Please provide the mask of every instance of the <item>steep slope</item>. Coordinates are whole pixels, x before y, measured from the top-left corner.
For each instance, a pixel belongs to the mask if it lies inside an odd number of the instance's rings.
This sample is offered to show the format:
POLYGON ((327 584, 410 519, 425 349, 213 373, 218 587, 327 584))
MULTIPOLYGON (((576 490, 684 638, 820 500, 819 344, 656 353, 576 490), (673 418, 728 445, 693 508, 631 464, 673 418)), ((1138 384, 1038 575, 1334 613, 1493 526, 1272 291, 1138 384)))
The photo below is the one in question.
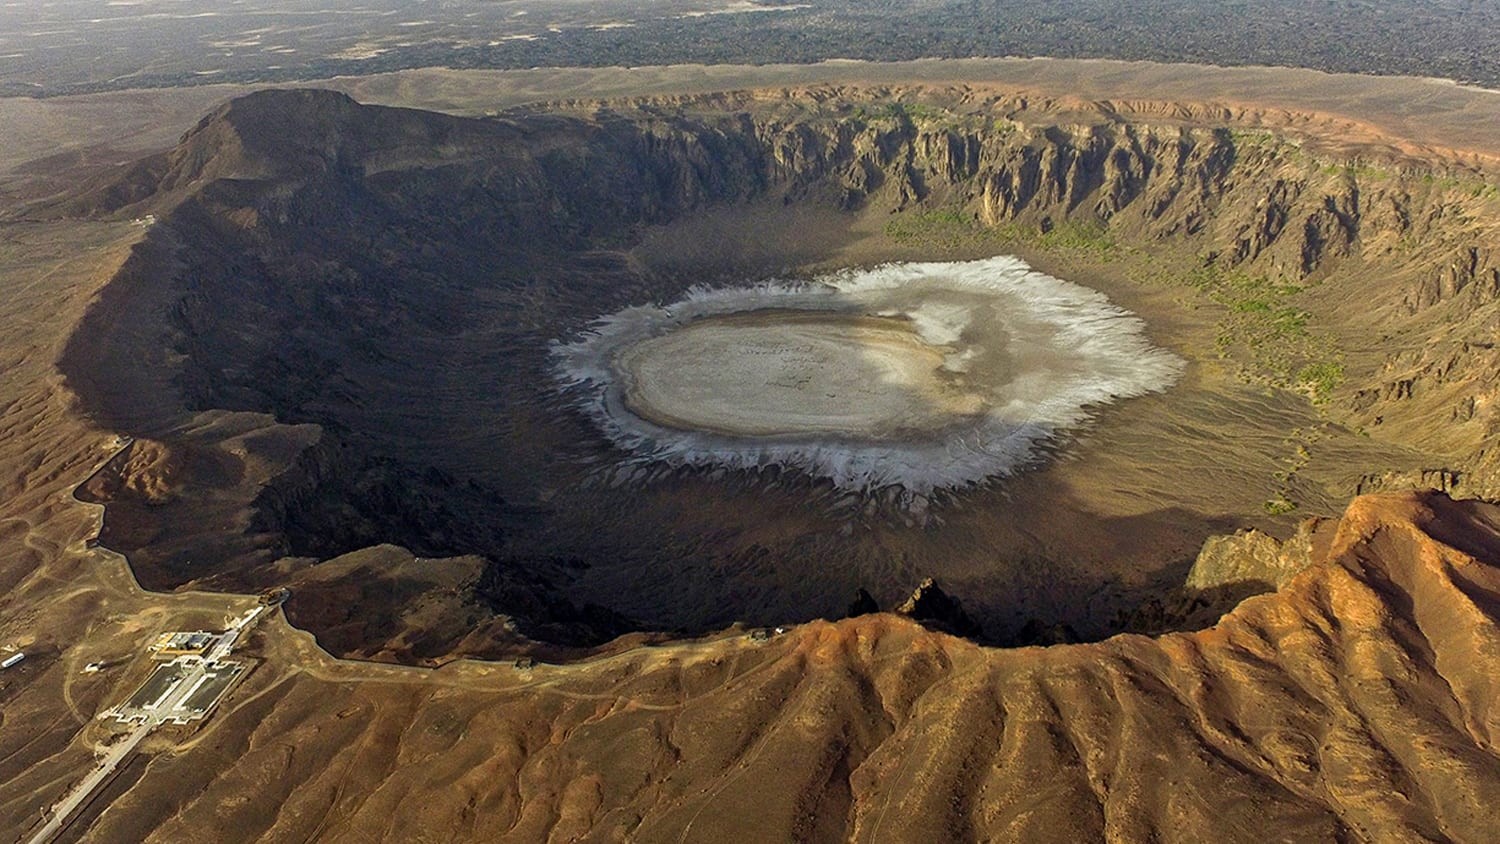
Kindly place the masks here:
MULTIPOLYGON (((1002 651, 983 649, 889 614, 807 624, 762 644, 742 637, 642 650, 573 668, 494 673, 457 664, 436 672, 361 676, 313 661, 305 673, 253 677, 243 704, 178 753, 154 760, 147 776, 99 820, 95 835, 165 841, 209 829, 226 842, 264 837, 394 841, 454 836, 496 840, 723 841, 754 831, 766 840, 858 841, 1015 840, 1037 841, 1487 840, 1500 794, 1494 667, 1500 654, 1500 507, 1408 492, 1360 498, 1344 514, 1327 553, 1277 593, 1248 600, 1212 629, 1160 637, 1123 636, 1095 644, 1002 651)), ((268 643, 272 660, 309 657, 268 643)))
MULTIPOLYGON (((274 289, 293 282, 307 288, 297 305, 336 308, 342 295, 376 308, 401 292, 377 289, 372 273, 422 272, 422 288, 505 283, 511 275, 480 256, 505 255, 511 262, 627 241, 643 227, 707 207, 770 195, 785 203, 834 203, 843 208, 952 209, 1013 237, 1051 233, 1171 246, 1200 287, 1234 283, 1302 288, 1357 275, 1363 321, 1375 320, 1391 336, 1437 334, 1427 350, 1388 352, 1376 362, 1351 349, 1351 383, 1338 397, 1361 423, 1399 415, 1414 394, 1452 391, 1454 376, 1488 368, 1487 346, 1472 336, 1500 298, 1500 264, 1491 246, 1500 191, 1485 172, 1391 154, 1340 158, 1316 153, 1317 144, 1299 137, 1233 128, 1233 116, 1182 112, 1154 120, 1125 121, 1104 105, 1093 113, 1048 111, 1068 105, 1001 96, 966 102, 950 92, 881 89, 662 99, 591 107, 589 117, 534 114, 489 122, 356 104, 343 95, 321 91, 267 91, 236 100, 203 120, 179 145, 57 211, 96 214, 139 203, 188 201, 179 225, 203 225, 220 247, 241 250, 256 275, 274 289), (440 255, 402 256, 416 238, 440 255), (382 266, 360 266, 350 253, 358 247, 382 266)), ((191 337, 228 319, 222 308, 236 306, 208 277, 180 305, 191 337)), ((1470 445, 1492 431, 1489 392, 1444 405, 1456 443, 1470 445)), ((1281 362, 1279 376, 1297 386, 1300 360, 1281 362)), ((1297 305, 1329 310, 1342 303, 1313 296, 1297 305)))
MULTIPOLYGON (((0 301, 10 375, 0 380, 6 493, 0 497, 0 644, 26 648, 27 661, 0 679, 0 826, 20 839, 118 734, 95 714, 125 697, 150 667, 140 654, 159 630, 213 627, 255 599, 191 589, 293 583, 288 617, 267 621, 241 650, 248 676, 205 725, 157 732, 72 830, 96 840, 744 840, 1162 840, 1488 840, 1497 822, 1494 687, 1500 588, 1500 513, 1491 505, 1420 493, 1369 495, 1284 542, 1258 532, 1203 545, 1161 529, 1156 513, 1109 517, 1080 506, 1066 479, 1154 502, 1202 486, 1230 496, 1259 472, 1305 477, 1332 462, 1335 495, 1290 478, 1283 490, 1315 513, 1352 488, 1412 483, 1474 494, 1493 473, 1483 269, 1437 304, 1406 303, 1410 284, 1448 259, 1426 247, 1482 247, 1494 226, 1487 176, 1399 158, 1331 161, 1310 142, 1253 160, 1250 149, 1290 143, 1250 133, 1239 115, 1191 109, 1119 120, 1109 110, 1028 108, 972 129, 1008 161, 1010 145, 1079 149, 1085 135, 1199 134, 1197 156, 1228 145, 1235 157, 1221 186, 1192 177, 1177 230, 1157 242, 1143 197, 1165 188, 1172 143, 1154 145, 1146 185, 1099 227, 1099 191, 1137 177, 1083 174, 1083 202, 1035 199, 1012 218, 984 222, 978 177, 941 179, 904 137, 968 136, 947 112, 887 109, 891 96, 818 91, 620 105, 617 113, 502 120, 501 150, 482 152, 487 125, 299 99, 231 105, 171 154, 146 165, 71 211, 116 209, 117 221, 3 223, 13 295, 0 301), (664 272, 645 244, 685 233, 746 259, 715 279, 780 268, 716 233, 747 226, 802 264, 867 255, 797 215, 816 202, 896 243, 890 254, 1006 250, 1124 268, 1110 295, 1184 299, 1183 311, 1151 311, 1165 335, 1210 347, 1221 326, 1316 359, 1329 351, 1277 326, 1278 308, 1299 309, 1345 353, 1343 378, 1305 384, 1319 427, 1300 439, 1260 430, 1227 460, 1175 463, 1188 427, 1215 416, 1309 418, 1306 397, 1262 385, 1299 382, 1249 344, 1194 356, 1201 382, 1220 390, 1243 370, 1251 384, 1219 404, 1184 389, 1191 418, 1164 401, 1144 410, 1162 426, 1091 431, 1109 454, 1077 444, 1086 471, 1037 469, 1001 507, 983 495, 942 512, 944 531, 899 526, 877 534, 971 565, 1004 556, 977 531, 974 548, 941 540, 979 519, 1086 537, 1128 574, 1143 566, 1129 542, 1173 561, 1149 590, 1279 586, 1202 630, 1045 648, 988 649, 891 614, 650 642, 623 637, 608 656, 555 647, 556 665, 450 657, 538 652, 517 627, 570 636, 585 607, 515 619, 505 614, 577 596, 598 561, 528 553, 440 560, 384 545, 325 560, 287 556, 397 539, 422 552, 517 541, 525 527, 589 500, 582 518, 606 534, 619 514, 597 505, 611 495, 646 500, 635 526, 660 545, 675 518, 698 530, 746 511, 771 527, 701 569, 736 590, 748 573, 826 590, 841 611, 854 589, 825 572, 860 571, 831 544, 761 545, 800 514, 828 504, 786 477, 715 499, 733 479, 633 479, 621 493, 527 495, 525 478, 555 479, 600 455, 575 443, 544 460, 517 448, 482 479, 434 466, 446 453, 473 467, 479 443, 554 442, 570 424, 554 402, 532 408, 484 377, 538 365, 527 350, 620 301, 642 301, 705 277, 664 272), (636 229, 641 197, 615 199, 544 150, 585 136, 599 166, 649 162, 636 138, 746 122, 758 137, 834 137, 842 124, 879 171, 851 194, 835 168, 809 183, 745 176, 746 191, 679 204, 661 178, 624 183, 679 219, 636 229), (1429 464, 1382 463, 1379 439, 1444 441, 1429 464), (579 234, 568 220, 596 200, 629 206, 614 229, 579 234), (1332 244, 1358 211, 1359 235, 1301 276, 1309 229, 1332 244), (1402 242, 1366 203, 1375 194, 1423 225, 1402 242), (1149 452, 1151 485, 1126 484, 1120 444, 1149 452), (131 551, 130 565, 92 542, 101 517, 69 494, 105 503, 104 544, 131 551), (472 196, 541 201, 513 222, 472 196), (339 132, 276 139, 329 113, 339 132), (334 660, 320 645, 345 654, 442 668, 334 660), (423 153, 427 142, 472 130, 476 137, 423 153), (1352 182, 1360 189, 1326 207, 1324 191, 1352 182), (1256 257, 1234 255, 1244 219, 1256 257), (1336 429, 1367 413, 1370 437, 1336 429), (105 426, 139 435, 125 451, 105 426), (326 241, 295 228, 327 220, 326 241)), ((1047 589, 1096 596, 1105 590, 1058 554, 1018 558, 1030 577, 996 585, 940 576, 944 591, 1006 597, 1028 590, 1023 608, 1057 621, 1047 589)), ((749 616, 771 588, 718 603, 691 578, 646 565, 643 593, 749 616)), ((1265 497, 1256 487, 1245 510, 1189 512, 1200 531, 1239 528, 1265 497)), ((895 607, 928 572, 904 571, 860 604, 895 607)), ((1112 608, 1102 599, 1070 606, 1088 621, 1112 608)), ((773 160, 747 141, 750 173, 773 160)), ((1285 536, 1293 515, 1255 521, 1285 536)), ((926 604, 951 609, 926 587, 910 609, 926 604)))
POLYGON ((813 89, 587 104, 481 120, 362 105, 327 91, 267 91, 229 102, 187 134, 177 148, 51 212, 157 216, 145 246, 74 337, 61 368, 99 422, 197 454, 217 454, 166 503, 134 512, 146 525, 119 534, 149 587, 263 588, 279 580, 287 556, 323 558, 386 542, 428 557, 485 556, 494 568, 461 601, 463 613, 514 615, 524 631, 568 628, 570 642, 596 645, 627 629, 706 631, 740 620, 763 624, 837 615, 860 587, 892 606, 926 577, 941 579, 997 642, 1026 641, 1025 628, 1065 623, 1093 638, 1121 629, 1112 619, 1180 579, 1203 537, 1251 516, 1339 506, 1354 489, 1340 474, 1376 479, 1388 469, 1453 469, 1477 488, 1495 423, 1495 382, 1483 333, 1500 292, 1487 242, 1500 217, 1491 176, 1445 161, 1418 166, 1398 152, 1332 161, 1295 136, 1239 128, 1236 115, 1201 109, 1123 118, 1117 108, 957 90, 813 89), (1079 476, 1025 490, 982 490, 934 513, 947 527, 932 542, 884 505, 899 489, 853 503, 803 478, 755 472, 720 478, 625 465, 556 389, 546 349, 602 313, 645 301, 667 301, 707 278, 736 281, 844 258, 1010 251, 1074 255, 1117 275, 1113 292, 1158 299, 1167 322, 1191 329, 1171 341, 1198 366, 1188 414, 1135 434, 1140 461, 1104 510, 1079 476), (733 232, 685 264, 659 259, 643 242, 693 239, 689 225, 726 216, 733 232), (1335 440, 1318 480, 1303 481, 1307 439, 1335 440), (1205 477, 1179 498, 1162 489, 1162 473, 1205 477), (1287 439, 1287 468, 1255 442, 1287 439), (1174 452, 1198 455, 1182 469, 1155 466, 1174 452), (681 592, 665 606, 655 583, 668 577, 681 592), (1216 430, 1241 417, 1260 429, 1216 430), (1240 441, 1244 454, 1210 451, 1240 441), (764 253, 736 246, 763 238, 764 253))

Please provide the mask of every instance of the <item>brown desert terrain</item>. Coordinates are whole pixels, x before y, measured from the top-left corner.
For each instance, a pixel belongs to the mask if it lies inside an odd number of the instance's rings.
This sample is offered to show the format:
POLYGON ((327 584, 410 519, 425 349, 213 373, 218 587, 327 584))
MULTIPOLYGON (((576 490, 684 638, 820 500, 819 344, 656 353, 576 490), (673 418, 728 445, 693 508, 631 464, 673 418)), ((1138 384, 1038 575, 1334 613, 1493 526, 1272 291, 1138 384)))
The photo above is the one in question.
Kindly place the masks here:
POLYGON ((291 593, 235 650, 248 669, 207 721, 155 729, 64 827, 61 840, 743 840, 1127 840, 1486 840, 1500 777, 1490 703, 1500 643, 1500 512, 1495 506, 1497 234, 1500 230, 1499 95, 1426 81, 1107 63, 1023 61, 792 68, 410 73, 333 84, 363 100, 449 112, 372 107, 329 91, 263 92, 212 108, 228 87, 0 104, 34 133, 7 147, 3 187, 15 201, 1 246, 0 648, 25 649, 27 660, 0 673, 0 818, 23 841, 125 729, 101 718, 147 675, 146 646, 163 630, 221 629, 273 586, 291 593), (788 472, 669 471, 625 462, 549 379, 548 346, 625 305, 671 301, 697 283, 732 284, 904 260, 957 260, 1006 254, 1107 295, 1188 366, 1169 390, 1101 407, 1040 465, 1003 483, 912 503, 887 490, 856 497, 788 472), (894 611, 841 618, 855 593, 894 611))

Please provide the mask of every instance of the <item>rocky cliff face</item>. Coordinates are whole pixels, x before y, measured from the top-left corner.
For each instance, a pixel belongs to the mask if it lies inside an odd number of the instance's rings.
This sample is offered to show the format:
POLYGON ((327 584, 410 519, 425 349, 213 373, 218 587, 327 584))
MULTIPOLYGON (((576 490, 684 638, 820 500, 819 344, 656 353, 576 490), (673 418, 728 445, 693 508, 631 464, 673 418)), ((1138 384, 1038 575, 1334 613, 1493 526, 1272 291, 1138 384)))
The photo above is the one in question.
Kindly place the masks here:
MULTIPOLYGON (((437 555, 474 551, 501 558, 509 524, 521 522, 498 487, 472 488, 452 471, 431 471, 444 449, 400 429, 397 409, 420 383, 450 415, 483 412, 498 419, 495 438, 545 437, 556 432, 516 408, 547 408, 545 344, 592 316, 627 303, 676 295, 685 281, 640 277, 619 254, 645 227, 740 203, 813 205, 871 214, 899 211, 1027 237, 1099 238, 1170 252, 1232 311, 1262 312, 1298 327, 1307 316, 1273 297, 1316 288, 1330 330, 1407 338, 1334 361, 1345 377, 1324 396, 1334 417, 1399 441, 1422 438, 1435 417, 1445 419, 1444 449, 1472 456, 1496 434, 1499 361, 1486 333, 1500 282, 1493 253, 1496 190, 1482 175, 1383 161, 1329 161, 1291 139, 1192 114, 1126 120, 1105 109, 1059 118, 1018 97, 927 105, 922 92, 821 91, 651 100, 480 120, 361 105, 330 91, 272 91, 235 100, 208 117, 171 151, 54 210, 58 213, 157 213, 174 255, 171 384, 189 408, 268 412, 282 422, 314 422, 335 433, 338 444, 306 457, 260 496, 257 529, 285 535, 283 550, 322 556, 385 540, 437 555), (494 400, 482 408, 470 403, 475 381, 494 400)), ((505 454, 517 474, 558 471, 505 454)), ((1251 341, 1274 348, 1275 334, 1251 341)))
POLYGON ((1249 263, 1280 277, 1303 278, 1351 255, 1402 265, 1405 252, 1421 270, 1401 294, 1406 308, 1419 311, 1464 293, 1490 302, 1500 278, 1476 206, 1496 191, 1480 174, 1402 169, 1396 162, 1332 162, 1303 151, 1298 142, 1268 133, 1159 122, 1131 123, 1099 113, 1091 121, 1062 125, 1024 114, 1025 99, 1005 99, 952 110, 880 99, 854 91, 834 109, 791 98, 767 108, 764 97, 707 98, 711 110, 690 99, 642 100, 580 118, 550 114, 481 121, 357 104, 344 95, 322 91, 267 91, 234 101, 208 117, 170 154, 149 160, 103 189, 65 206, 68 210, 110 210, 124 206, 118 184, 145 184, 153 195, 201 188, 211 182, 280 183, 276 190, 220 197, 227 204, 241 198, 239 221, 304 225, 327 209, 313 202, 324 182, 363 183, 385 201, 397 201, 386 189, 400 182, 402 209, 414 216, 456 206, 498 214, 497 220, 464 220, 478 237, 586 235, 666 219, 709 203, 740 200, 771 191, 795 201, 812 191, 851 206, 871 200, 898 210, 941 193, 966 202, 990 225, 1025 217, 1111 219, 1120 214, 1155 239, 1206 233, 1204 255, 1229 267, 1249 263))
POLYGON ((1293 536, 1283 541, 1253 529, 1228 536, 1213 537, 1204 544, 1187 577, 1185 585, 1189 590, 1205 591, 1242 583, 1252 583, 1268 589, 1276 589, 1283 586, 1321 555, 1315 547, 1319 541, 1326 542, 1331 523, 1320 520, 1307 520, 1293 536))
MULTIPOLYGON (((357 227, 362 241, 344 246, 392 253, 416 236, 457 266, 487 263, 480 256, 614 244, 640 226, 675 219, 692 210, 765 196, 851 208, 949 207, 989 225, 1045 230, 1063 223, 1106 226, 1112 237, 1147 243, 1167 242, 1206 266, 1294 285, 1359 274, 1363 307, 1389 335, 1435 310, 1458 340, 1474 344, 1457 329, 1500 297, 1500 270, 1492 249, 1498 188, 1482 175, 1455 169, 1418 169, 1403 161, 1329 160, 1308 151, 1293 137, 1172 120, 1127 122, 1106 112, 1062 124, 1031 113, 1023 97, 939 109, 890 91, 778 98, 755 95, 648 100, 596 110, 588 117, 536 114, 483 121, 360 105, 332 92, 276 90, 230 102, 185 136, 180 147, 66 207, 71 211, 111 209, 144 198, 190 195, 220 234, 316 252, 337 253, 305 241, 310 230, 323 239, 357 227)), ((1365 425, 1382 416, 1383 404, 1409 399, 1397 378, 1346 399, 1365 425)), ((311 297, 329 288, 378 300, 380 284, 349 291, 348 266, 329 266, 303 283, 311 297)), ((1437 362, 1403 360, 1392 354, 1381 365, 1422 380, 1437 362)), ((1469 348, 1458 348, 1466 375, 1480 369, 1469 348)), ((1484 402, 1452 412, 1489 416, 1484 402)), ((279 268, 306 276, 314 267, 279 268)))
POLYGON ((242 838, 410 840, 436 828, 499 841, 607 837, 645 841, 730 841, 750 830, 769 840, 844 841, 1008 840, 1025 841, 1485 841, 1494 825, 1500 790, 1495 660, 1500 659, 1500 510, 1427 493, 1359 498, 1337 524, 1326 550, 1278 593, 1248 600, 1210 630, 1158 637, 1122 636, 1095 644, 1009 650, 984 649, 889 614, 806 624, 763 642, 740 636, 678 649, 644 648, 597 664, 514 674, 507 668, 437 675, 432 685, 401 676, 352 683, 344 673, 253 676, 248 690, 277 707, 249 706, 221 714, 214 737, 155 760, 148 775, 95 822, 95 834, 114 839, 151 828, 164 840, 212 827, 242 838))

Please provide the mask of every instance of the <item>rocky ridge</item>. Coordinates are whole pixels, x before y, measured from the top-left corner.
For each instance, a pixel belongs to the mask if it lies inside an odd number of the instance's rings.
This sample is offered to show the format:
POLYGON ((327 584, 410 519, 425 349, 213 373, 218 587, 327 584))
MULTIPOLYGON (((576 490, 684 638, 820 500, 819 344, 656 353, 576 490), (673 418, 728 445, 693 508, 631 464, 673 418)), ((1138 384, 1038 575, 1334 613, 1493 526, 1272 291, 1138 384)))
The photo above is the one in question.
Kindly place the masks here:
MULTIPOLYGON (((436 225, 445 205, 480 210, 484 216, 462 220, 464 236, 512 253, 521 244, 573 250, 710 205, 778 194, 784 202, 833 201, 846 208, 950 208, 990 227, 1102 226, 1117 240, 1182 242, 1207 267, 1299 285, 1317 284, 1346 267, 1381 279, 1362 292, 1388 334, 1441 322, 1451 328, 1422 352, 1393 352, 1380 361, 1376 387, 1360 387, 1342 400, 1362 423, 1382 418, 1384 408, 1489 366, 1490 344, 1475 339, 1500 295, 1500 265, 1489 247, 1499 189, 1490 177, 1457 164, 1421 166, 1404 157, 1339 159, 1294 136, 1202 124, 1198 109, 1122 118, 1117 104, 1058 123, 1051 104, 1020 97, 953 102, 942 93, 854 90, 645 100, 594 108, 587 118, 543 113, 485 122, 359 105, 334 92, 265 92, 233 102, 205 120, 175 149, 69 210, 119 207, 121 184, 146 184, 155 196, 193 190, 209 214, 267 239, 353 221, 345 207, 354 194, 378 202, 410 225, 436 225), (268 181, 276 190, 236 193, 268 181)), ((1488 393, 1451 411, 1455 421, 1490 434, 1488 393)))
MULTIPOLYGON (((1495 431, 1492 347, 1474 339, 1494 316, 1498 275, 1486 243, 1496 226, 1494 180, 1453 164, 1423 170, 1398 153, 1382 160, 1332 160, 1281 134, 1202 124, 1193 113, 1124 120, 1112 107, 1057 114, 1021 96, 972 101, 951 92, 836 91, 649 100, 480 120, 361 105, 328 91, 261 92, 232 102, 208 117, 174 148, 50 214, 157 214, 180 266, 168 326, 178 358, 170 365, 176 401, 188 409, 268 412, 281 422, 319 424, 342 444, 294 464, 259 499, 256 532, 274 544, 261 553, 333 553, 388 540, 433 554, 502 554, 509 516, 503 494, 467 483, 416 461, 394 461, 356 421, 424 373, 401 373, 396 343, 427 342, 464 329, 464 313, 478 292, 502 291, 518 309, 517 331, 496 343, 533 382, 545 362, 532 351, 548 339, 539 311, 568 324, 643 295, 662 295, 661 280, 635 278, 611 251, 644 228, 711 207, 761 201, 832 206, 852 212, 901 212, 960 231, 1003 230, 1015 236, 1174 245, 1204 286, 1233 293, 1237 286, 1326 297, 1323 314, 1336 334, 1377 322, 1390 334, 1425 338, 1405 351, 1351 350, 1345 360, 1319 360, 1313 351, 1281 365, 1286 384, 1319 392, 1340 420, 1400 440, 1443 414, 1446 451, 1474 465, 1495 431), (362 511, 359 528, 327 548, 287 537, 328 536, 348 511, 362 511), (480 536, 444 507, 489 513, 480 536), (1361 315, 1339 317, 1339 296, 1360 299, 1361 315)), ((1231 307, 1299 323, 1298 310, 1255 294, 1226 300, 1231 307)), ((526 390, 519 377, 501 392, 526 390)), ((108 423, 109 406, 90 408, 108 423)))
POLYGON ((166 758, 96 823, 100 836, 148 828, 164 840, 192 828, 234 829, 239 837, 301 838, 312 833, 400 841, 434 828, 514 841, 597 836, 646 841, 719 841, 750 828, 773 840, 1226 840, 1483 841, 1496 820, 1500 783, 1494 665, 1500 657, 1500 509, 1427 493, 1390 493, 1355 500, 1312 563, 1275 593, 1246 600, 1209 630, 1152 637, 1128 635, 1089 645, 989 650, 888 614, 801 625, 773 638, 669 649, 646 648, 566 673, 542 672, 518 689, 477 692, 399 682, 302 681, 269 686, 262 705, 227 714, 216 735, 239 737, 223 748, 204 741, 166 758), (418 787, 435 777, 448 784, 438 793, 418 787), (180 776, 198 787, 172 790, 180 776))

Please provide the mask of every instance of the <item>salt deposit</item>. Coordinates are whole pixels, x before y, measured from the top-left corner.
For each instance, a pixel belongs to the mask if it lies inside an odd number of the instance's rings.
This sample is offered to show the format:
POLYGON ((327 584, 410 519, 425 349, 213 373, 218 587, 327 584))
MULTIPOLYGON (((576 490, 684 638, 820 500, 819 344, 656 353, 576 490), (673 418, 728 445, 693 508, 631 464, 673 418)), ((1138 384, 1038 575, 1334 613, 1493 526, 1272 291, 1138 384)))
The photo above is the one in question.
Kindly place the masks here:
POLYGON ((1003 256, 961 263, 905 263, 837 273, 806 282, 768 282, 741 288, 694 288, 679 302, 628 308, 598 319, 580 340, 553 346, 559 380, 630 462, 746 469, 778 464, 830 479, 841 488, 866 489, 899 485, 913 493, 968 486, 1013 473, 1035 460, 1042 444, 1087 421, 1093 408, 1171 386, 1184 367, 1181 359, 1148 343, 1142 322, 1096 291, 1037 272, 1018 258, 1003 256))

